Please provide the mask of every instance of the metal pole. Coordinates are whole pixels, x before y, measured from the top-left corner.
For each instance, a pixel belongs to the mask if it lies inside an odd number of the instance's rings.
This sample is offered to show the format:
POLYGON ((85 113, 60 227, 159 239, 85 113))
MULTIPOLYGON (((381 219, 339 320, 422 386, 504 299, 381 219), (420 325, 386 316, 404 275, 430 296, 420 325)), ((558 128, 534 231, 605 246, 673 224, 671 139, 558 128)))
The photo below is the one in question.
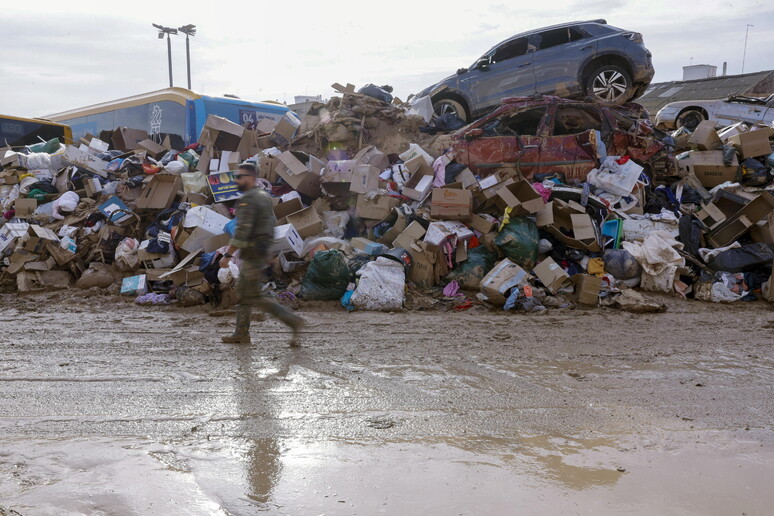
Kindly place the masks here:
POLYGON ((746 50, 749 31, 749 28, 755 26, 747 23, 746 32, 743 55, 742 70, 742 74, 744 74, 745 63, 746 59, 746 50))
POLYGON ((170 35, 171 34, 167 33, 168 54, 169 76, 169 87, 173 87, 173 80, 172 63, 171 46, 171 42, 170 35))
POLYGON ((191 77, 190 56, 190 51, 189 36, 190 35, 186 34, 186 51, 187 71, 188 89, 191 90, 191 77))

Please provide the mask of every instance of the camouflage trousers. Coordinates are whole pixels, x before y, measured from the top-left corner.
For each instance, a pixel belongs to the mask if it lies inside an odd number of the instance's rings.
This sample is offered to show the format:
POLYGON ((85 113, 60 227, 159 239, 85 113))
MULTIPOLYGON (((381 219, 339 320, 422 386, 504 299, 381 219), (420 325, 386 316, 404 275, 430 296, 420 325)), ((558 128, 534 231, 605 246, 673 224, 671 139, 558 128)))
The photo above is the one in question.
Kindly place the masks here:
POLYGON ((237 283, 240 309, 245 310, 255 307, 275 317, 290 327, 294 327, 300 322, 301 318, 286 307, 271 300, 263 293, 262 288, 265 282, 265 270, 267 266, 266 260, 260 259, 242 259, 239 267, 240 273, 237 283))

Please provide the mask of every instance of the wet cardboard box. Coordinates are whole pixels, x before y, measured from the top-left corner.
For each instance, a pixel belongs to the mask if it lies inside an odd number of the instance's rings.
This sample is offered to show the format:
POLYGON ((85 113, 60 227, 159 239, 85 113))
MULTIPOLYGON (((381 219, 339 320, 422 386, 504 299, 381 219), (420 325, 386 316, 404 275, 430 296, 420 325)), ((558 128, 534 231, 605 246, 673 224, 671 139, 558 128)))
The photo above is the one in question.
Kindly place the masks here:
POLYGON ((583 274, 575 274, 571 279, 575 287, 575 295, 578 302, 585 305, 597 305, 599 301, 599 295, 601 288, 602 282, 601 278, 593 275, 583 274))
POLYGON ((288 224, 292 225, 303 239, 313 236, 319 236, 323 229, 323 222, 318 213, 312 207, 308 207, 294 213, 287 215, 286 220, 288 224))
POLYGON ((491 271, 485 275, 480 283, 479 287, 482 293, 490 303, 502 306, 505 302, 508 291, 514 287, 526 284, 528 280, 528 274, 518 265, 506 258, 495 265, 491 271))
POLYGON ((754 130, 740 133, 729 138, 728 142, 734 146, 739 153, 742 159, 764 156, 767 156, 772 153, 772 147, 769 138, 769 131, 765 129, 761 130, 754 130))
POLYGON ((550 256, 540 263, 534 268, 533 272, 548 290, 553 294, 554 294, 563 286, 565 282, 569 280, 569 276, 550 256))
POLYGON ((519 180, 507 185, 503 186, 497 190, 497 203, 499 207, 503 209, 508 207, 512 208, 512 215, 525 215, 535 213, 541 210, 545 206, 545 202, 542 196, 538 194, 529 182, 525 180, 519 180))
POLYGON ((686 169, 694 174, 705 188, 711 188, 727 181, 733 181, 736 176, 739 164, 737 157, 734 156, 730 165, 726 166, 723 161, 723 151, 719 150, 712 150, 710 151, 697 151, 691 152, 690 157, 679 161, 680 166, 686 169))
POLYGON ((707 151, 717 149, 722 146, 722 142, 715 128, 715 122, 707 120, 700 122, 699 124, 689 138, 689 143, 695 146, 698 150, 707 151))
POLYGON ((447 188, 435 188, 432 190, 431 203, 431 217, 446 220, 469 220, 472 214, 473 196, 470 190, 447 188))
POLYGON ((174 201, 179 191, 182 190, 182 182, 179 175, 171 174, 156 174, 150 178, 144 187, 140 196, 136 202, 137 209, 162 210, 169 208, 174 201))
POLYGON ((365 195, 361 194, 357 198, 356 210, 359 217, 364 219, 381 220, 388 216, 392 210, 400 204, 400 201, 394 197, 383 195, 377 196, 373 199, 367 199, 365 195))

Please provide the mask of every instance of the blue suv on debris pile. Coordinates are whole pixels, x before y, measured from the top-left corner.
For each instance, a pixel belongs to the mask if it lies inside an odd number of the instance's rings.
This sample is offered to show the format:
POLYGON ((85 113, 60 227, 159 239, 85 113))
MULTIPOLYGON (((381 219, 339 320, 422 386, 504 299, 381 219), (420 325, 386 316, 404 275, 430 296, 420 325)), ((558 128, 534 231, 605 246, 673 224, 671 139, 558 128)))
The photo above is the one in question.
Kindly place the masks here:
POLYGON ((451 112, 469 123, 499 106, 502 98, 543 94, 575 99, 589 98, 594 101, 621 105, 640 96, 651 82, 654 72, 650 51, 645 47, 641 33, 619 29, 601 20, 567 23, 518 34, 493 47, 468 68, 461 68, 455 74, 420 92, 417 97, 430 95, 436 116, 451 112))

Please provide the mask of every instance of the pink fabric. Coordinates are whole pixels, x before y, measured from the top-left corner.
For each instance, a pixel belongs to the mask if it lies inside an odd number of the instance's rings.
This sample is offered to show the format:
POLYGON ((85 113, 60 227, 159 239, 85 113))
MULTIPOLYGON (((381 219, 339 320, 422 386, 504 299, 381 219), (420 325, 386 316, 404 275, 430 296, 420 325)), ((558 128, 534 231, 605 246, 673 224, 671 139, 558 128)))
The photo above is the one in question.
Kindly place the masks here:
POLYGON ((438 188, 442 187, 446 184, 445 181, 446 174, 445 169, 450 160, 446 155, 442 155, 433 162, 433 168, 435 172, 434 177, 433 186, 438 188))
POLYGON ((444 288, 443 292, 444 296, 453 297, 457 295, 460 289, 460 287, 457 281, 452 281, 444 288))
POLYGON ((551 190, 543 186, 542 183, 533 183, 532 185, 536 192, 542 196, 545 202, 549 202, 551 194, 551 190))

